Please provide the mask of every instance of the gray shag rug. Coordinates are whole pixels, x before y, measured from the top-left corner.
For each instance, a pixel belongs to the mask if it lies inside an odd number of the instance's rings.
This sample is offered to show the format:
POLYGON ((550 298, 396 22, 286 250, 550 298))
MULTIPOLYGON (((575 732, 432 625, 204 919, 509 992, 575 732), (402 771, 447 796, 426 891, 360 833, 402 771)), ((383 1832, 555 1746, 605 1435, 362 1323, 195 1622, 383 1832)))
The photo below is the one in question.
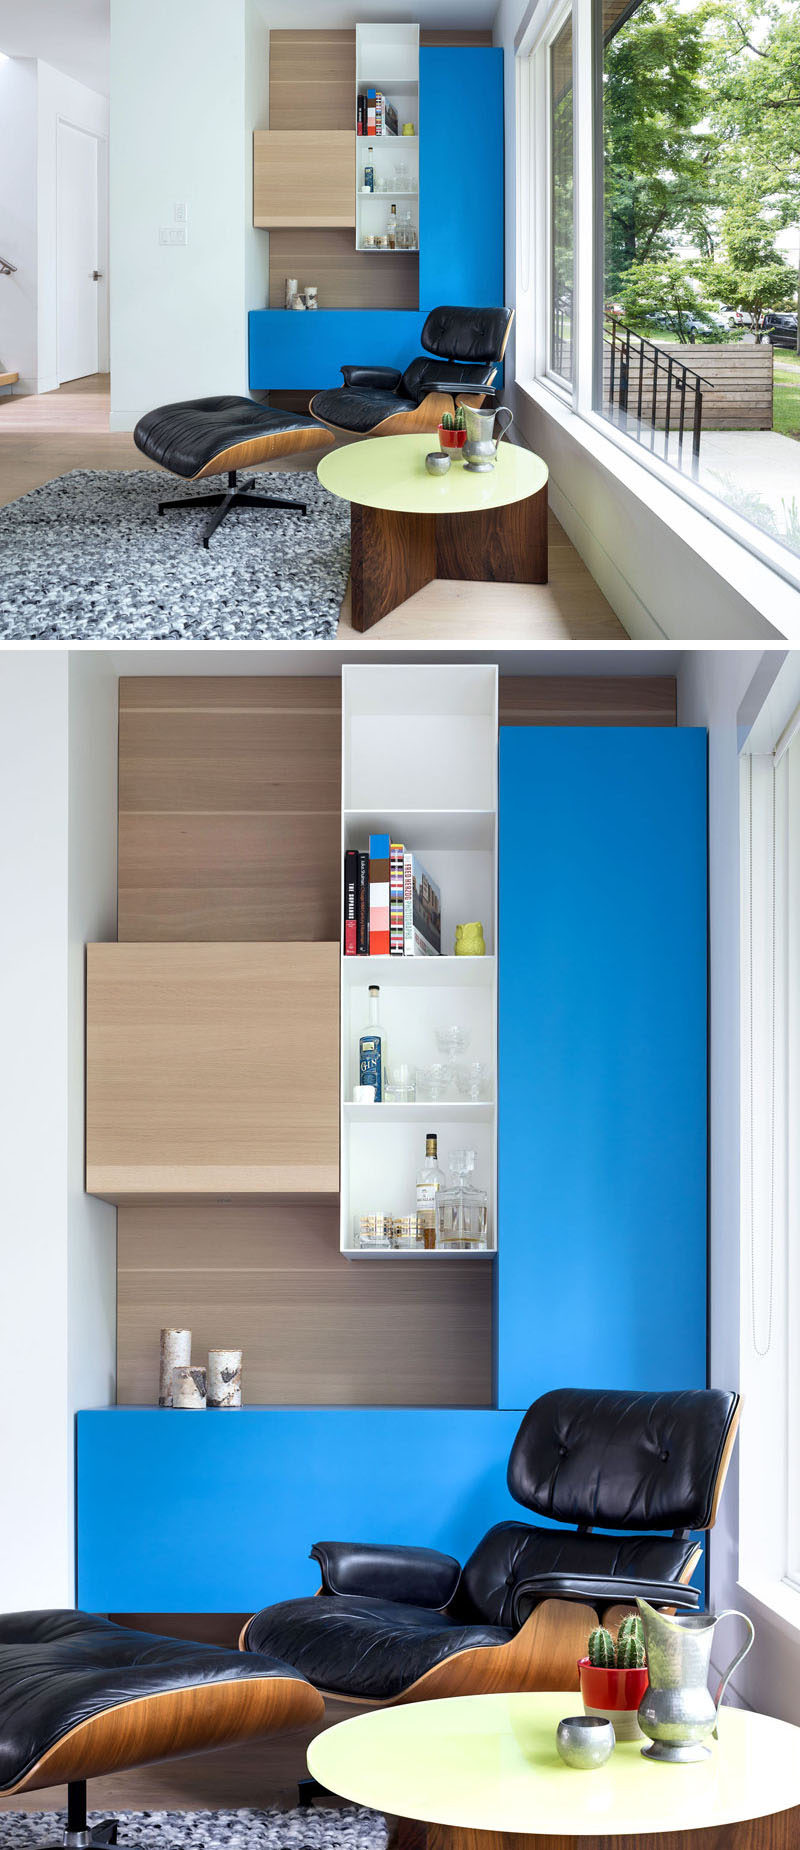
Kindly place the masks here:
MULTIPOLYGON (((74 471, 31 491, 0 511, 0 640, 326 641, 334 639, 349 572, 349 505, 323 488, 312 471, 257 474, 257 492, 306 501, 309 513, 267 509, 231 512, 206 549, 196 542, 211 509, 157 511, 158 501, 195 490, 157 471, 74 471)), ((213 478, 196 489, 224 487, 224 478, 213 478)))
MULTIPOLYGON (((386 1850, 388 1831, 384 1817, 365 1808, 346 1806, 339 1809, 249 1810, 210 1812, 146 1811, 117 1813, 120 1850, 129 1845, 138 1850, 386 1850)), ((65 1813, 42 1812, 0 1814, 0 1845, 3 1850, 34 1850, 59 1844, 66 1821, 65 1813)), ((97 1824, 106 1814, 90 1813, 89 1825, 97 1824)))

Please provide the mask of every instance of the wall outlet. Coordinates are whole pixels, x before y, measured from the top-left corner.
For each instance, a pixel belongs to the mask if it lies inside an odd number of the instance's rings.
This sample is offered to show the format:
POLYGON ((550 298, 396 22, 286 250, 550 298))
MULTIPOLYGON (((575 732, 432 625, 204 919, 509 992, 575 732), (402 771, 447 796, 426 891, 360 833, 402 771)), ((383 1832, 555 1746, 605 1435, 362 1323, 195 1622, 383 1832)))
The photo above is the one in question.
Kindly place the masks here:
POLYGON ((173 214, 175 223, 184 225, 188 223, 188 210, 186 202, 179 202, 174 205, 173 214))
POLYGON ((186 246, 188 241, 186 224, 159 227, 158 241, 160 245, 173 247, 178 246, 186 246))

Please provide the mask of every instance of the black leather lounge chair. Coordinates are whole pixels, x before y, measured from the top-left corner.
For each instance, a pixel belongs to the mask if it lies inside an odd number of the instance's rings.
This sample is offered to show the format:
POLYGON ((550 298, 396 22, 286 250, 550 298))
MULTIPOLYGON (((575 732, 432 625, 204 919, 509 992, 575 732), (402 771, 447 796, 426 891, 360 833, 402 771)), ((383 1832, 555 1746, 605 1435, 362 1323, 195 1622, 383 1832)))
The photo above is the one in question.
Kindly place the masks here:
POLYGON ((274 1652, 329 1695, 380 1704, 492 1691, 566 1689, 577 1687, 577 1663, 601 1615, 614 1624, 638 1594, 658 1604, 692 1609, 700 1603, 697 1589, 687 1584, 703 1551, 689 1532, 713 1526, 740 1416, 738 1395, 714 1390, 644 1393, 558 1389, 539 1398, 525 1415, 510 1456, 507 1479, 514 1499, 544 1519, 576 1526, 570 1530, 505 1520, 488 1531, 462 1569, 454 1558, 426 1548, 326 1542, 310 1550, 322 1570, 321 1596, 286 1601, 260 1611, 245 1625, 240 1642, 243 1651, 274 1652))
POLYGON ((325 1706, 312 1686, 288 1666, 259 1654, 248 1660, 238 1652, 135 1631, 80 1611, 43 1610, 0 1616, 0 1792, 9 1795, 66 1783, 68 1788, 67 1826, 62 1842, 70 1850, 117 1842, 113 1819, 87 1833, 87 1778, 318 1722, 325 1706))
POLYGON ((342 366, 345 387, 317 392, 309 403, 311 414, 335 432, 383 435, 436 431, 444 413, 454 411, 454 393, 469 394, 468 402, 480 405, 491 387, 504 354, 514 314, 508 307, 480 308, 442 306, 430 310, 422 329, 421 342, 427 356, 414 358, 404 372, 381 366, 342 366))
POLYGON ((136 426, 133 440, 143 454, 183 480, 198 481, 227 472, 228 486, 210 494, 159 501, 158 512, 206 506, 215 509, 201 532, 200 542, 206 549, 213 534, 232 508, 293 509, 305 515, 306 503, 252 492, 256 478, 238 481, 239 468, 255 467, 298 452, 326 447, 333 439, 309 417, 272 408, 240 396, 217 396, 161 406, 145 415, 136 426))

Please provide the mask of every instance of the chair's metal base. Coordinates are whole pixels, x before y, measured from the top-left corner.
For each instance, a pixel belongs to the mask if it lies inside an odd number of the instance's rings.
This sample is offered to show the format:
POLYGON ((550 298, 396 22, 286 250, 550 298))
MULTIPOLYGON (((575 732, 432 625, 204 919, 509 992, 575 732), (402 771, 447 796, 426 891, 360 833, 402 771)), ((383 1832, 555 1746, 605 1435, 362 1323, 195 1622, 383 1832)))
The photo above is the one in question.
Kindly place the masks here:
POLYGON ((329 1798, 334 1796, 329 1789, 312 1777, 304 1777, 297 1782, 298 1806, 303 1809, 311 1807, 318 1798, 329 1798))
POLYGON ((67 1823, 58 1845, 42 1846, 38 1850, 93 1850, 117 1844, 117 1820, 113 1818, 107 1819, 92 1827, 88 1826, 87 1809, 87 1789, 85 1780, 69 1783, 67 1791, 67 1823))
POLYGON ((241 482, 237 481, 237 471, 228 471, 228 490, 162 501, 157 506, 160 515, 167 509, 187 509, 205 505, 216 509, 203 528, 199 543, 207 549, 211 538, 232 508, 263 508, 292 509, 306 515, 308 505, 302 502, 252 493, 256 478, 252 477, 241 482))

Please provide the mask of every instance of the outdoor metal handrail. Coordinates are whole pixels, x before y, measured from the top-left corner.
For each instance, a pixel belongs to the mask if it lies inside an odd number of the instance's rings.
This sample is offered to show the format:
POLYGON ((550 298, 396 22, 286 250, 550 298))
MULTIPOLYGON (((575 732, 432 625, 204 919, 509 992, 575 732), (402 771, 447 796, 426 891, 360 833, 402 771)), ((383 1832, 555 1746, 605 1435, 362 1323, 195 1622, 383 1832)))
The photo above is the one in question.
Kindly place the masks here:
POLYGON ((9 275, 16 272, 17 266, 10 261, 0 256, 0 274, 5 275, 9 275))
POLYGON ((703 387, 714 390, 714 382, 687 365, 673 353, 640 335, 611 314, 605 318, 610 327, 610 336, 604 327, 604 340, 611 350, 609 401, 612 412, 616 401, 620 414, 620 422, 627 428, 631 382, 631 361, 633 357, 634 373, 638 356, 638 378, 635 385, 636 399, 636 415, 640 437, 643 421, 643 406, 650 397, 649 423, 652 449, 656 426, 660 361, 662 377, 666 368, 665 455, 668 447, 674 393, 679 397, 678 434, 678 450, 681 455, 686 425, 686 390, 694 392, 692 424, 692 453, 695 461, 699 455, 703 405, 703 387), (644 370, 646 364, 652 367, 651 389, 648 395, 644 370))

